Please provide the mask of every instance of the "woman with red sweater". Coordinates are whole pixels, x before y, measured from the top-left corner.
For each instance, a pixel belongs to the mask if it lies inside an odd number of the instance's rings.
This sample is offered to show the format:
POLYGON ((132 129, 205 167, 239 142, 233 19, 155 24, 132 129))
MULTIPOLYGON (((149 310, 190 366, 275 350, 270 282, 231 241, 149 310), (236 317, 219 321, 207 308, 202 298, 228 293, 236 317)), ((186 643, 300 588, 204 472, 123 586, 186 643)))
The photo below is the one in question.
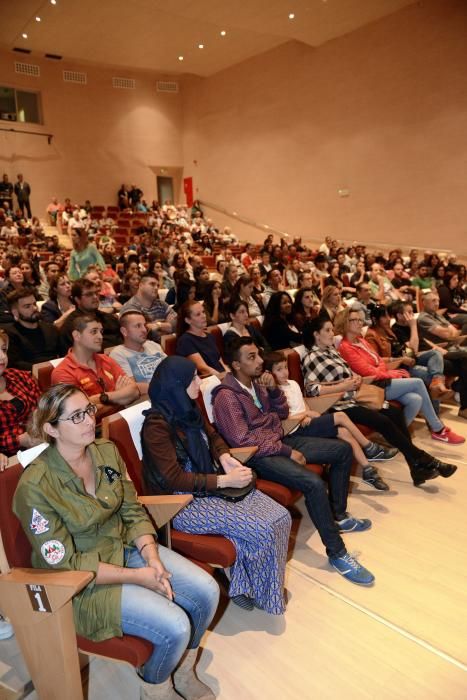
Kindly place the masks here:
POLYGON ((385 395, 386 400, 397 400, 402 404, 406 423, 410 425, 419 412, 423 415, 428 424, 433 439, 450 444, 462 444, 466 439, 456 434, 441 422, 434 410, 424 382, 418 378, 411 378, 407 370, 403 369, 389 369, 384 361, 365 340, 362 334, 365 318, 363 311, 354 307, 347 307, 335 321, 335 333, 342 334, 343 339, 339 346, 339 352, 354 372, 363 377, 372 377, 374 383, 384 383, 385 395))

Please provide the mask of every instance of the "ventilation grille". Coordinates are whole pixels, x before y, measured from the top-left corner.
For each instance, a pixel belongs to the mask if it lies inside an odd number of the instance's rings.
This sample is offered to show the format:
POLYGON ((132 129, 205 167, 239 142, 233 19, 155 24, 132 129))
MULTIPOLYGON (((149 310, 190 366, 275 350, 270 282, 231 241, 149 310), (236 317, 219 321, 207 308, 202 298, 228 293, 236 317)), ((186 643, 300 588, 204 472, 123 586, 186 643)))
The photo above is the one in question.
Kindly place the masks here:
POLYGON ((64 82, 67 82, 79 84, 87 84, 87 73, 74 71, 64 70, 63 73, 63 78, 64 82))
POLYGON ((162 92, 179 93, 179 86, 178 82, 172 81, 157 81, 157 92, 162 92))
POLYGON ((136 81, 133 79, 118 77, 112 77, 112 84, 113 88, 132 89, 136 89, 136 81))
POLYGON ((40 75, 40 67, 37 65, 26 63, 19 62, 15 62, 15 73, 19 74, 37 77, 41 76, 40 75))

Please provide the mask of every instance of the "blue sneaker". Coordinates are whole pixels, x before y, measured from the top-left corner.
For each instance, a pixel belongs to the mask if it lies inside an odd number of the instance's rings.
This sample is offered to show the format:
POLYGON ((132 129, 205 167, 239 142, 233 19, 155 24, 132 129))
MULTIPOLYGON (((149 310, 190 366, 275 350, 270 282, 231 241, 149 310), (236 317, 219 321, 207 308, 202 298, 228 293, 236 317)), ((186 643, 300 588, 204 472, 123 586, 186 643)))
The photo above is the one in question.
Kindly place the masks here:
POLYGON ((346 579, 358 585, 369 586, 374 582, 375 578, 373 574, 359 563, 356 559, 346 552, 345 554, 335 557, 330 557, 329 560, 330 564, 346 579))
POLYGON ((341 520, 336 521, 340 532, 346 533, 351 532, 359 532, 367 530, 371 528, 372 524, 371 520, 367 519, 358 519, 354 517, 347 513, 345 518, 341 520))

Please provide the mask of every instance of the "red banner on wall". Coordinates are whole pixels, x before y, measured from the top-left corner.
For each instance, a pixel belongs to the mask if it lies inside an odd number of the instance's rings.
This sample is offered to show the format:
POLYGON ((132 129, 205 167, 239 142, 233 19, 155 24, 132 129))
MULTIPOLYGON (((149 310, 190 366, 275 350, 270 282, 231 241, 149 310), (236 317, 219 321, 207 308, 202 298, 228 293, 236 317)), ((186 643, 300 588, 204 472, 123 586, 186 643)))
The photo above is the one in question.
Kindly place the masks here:
POLYGON ((184 185, 184 191, 186 199, 186 205, 190 207, 193 205, 193 181, 192 177, 188 177, 183 179, 184 185))

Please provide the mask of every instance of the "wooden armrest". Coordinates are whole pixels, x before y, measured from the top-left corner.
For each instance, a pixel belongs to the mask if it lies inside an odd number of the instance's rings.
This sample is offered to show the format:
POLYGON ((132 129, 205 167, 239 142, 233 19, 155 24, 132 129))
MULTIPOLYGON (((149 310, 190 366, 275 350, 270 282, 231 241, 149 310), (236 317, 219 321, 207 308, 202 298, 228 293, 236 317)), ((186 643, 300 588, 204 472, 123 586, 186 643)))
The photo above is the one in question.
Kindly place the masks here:
POLYGON ((256 446, 252 446, 248 447, 230 448, 229 450, 230 454, 240 462, 243 464, 249 460, 256 452, 259 448, 256 446))
POLYGON ((94 573, 89 571, 73 570, 55 570, 31 568, 12 568, 9 573, 0 576, 0 583, 25 584, 34 584, 52 586, 58 586, 72 588, 76 594, 85 587, 94 577, 94 573))
POLYGON ((192 494, 172 494, 168 495, 148 496, 139 496, 138 501, 147 508, 153 519, 157 528, 161 528, 165 525, 184 507, 193 500, 192 494))
POLYGON ((344 392, 335 393, 325 394, 321 396, 311 397, 306 397, 305 401, 309 409, 319 412, 321 414, 325 413, 330 408, 339 400, 344 396, 344 392))
POLYGON ((298 426, 303 418, 303 414, 300 418, 300 416, 291 418, 287 418, 281 421, 284 436, 288 435, 292 430, 298 426))

